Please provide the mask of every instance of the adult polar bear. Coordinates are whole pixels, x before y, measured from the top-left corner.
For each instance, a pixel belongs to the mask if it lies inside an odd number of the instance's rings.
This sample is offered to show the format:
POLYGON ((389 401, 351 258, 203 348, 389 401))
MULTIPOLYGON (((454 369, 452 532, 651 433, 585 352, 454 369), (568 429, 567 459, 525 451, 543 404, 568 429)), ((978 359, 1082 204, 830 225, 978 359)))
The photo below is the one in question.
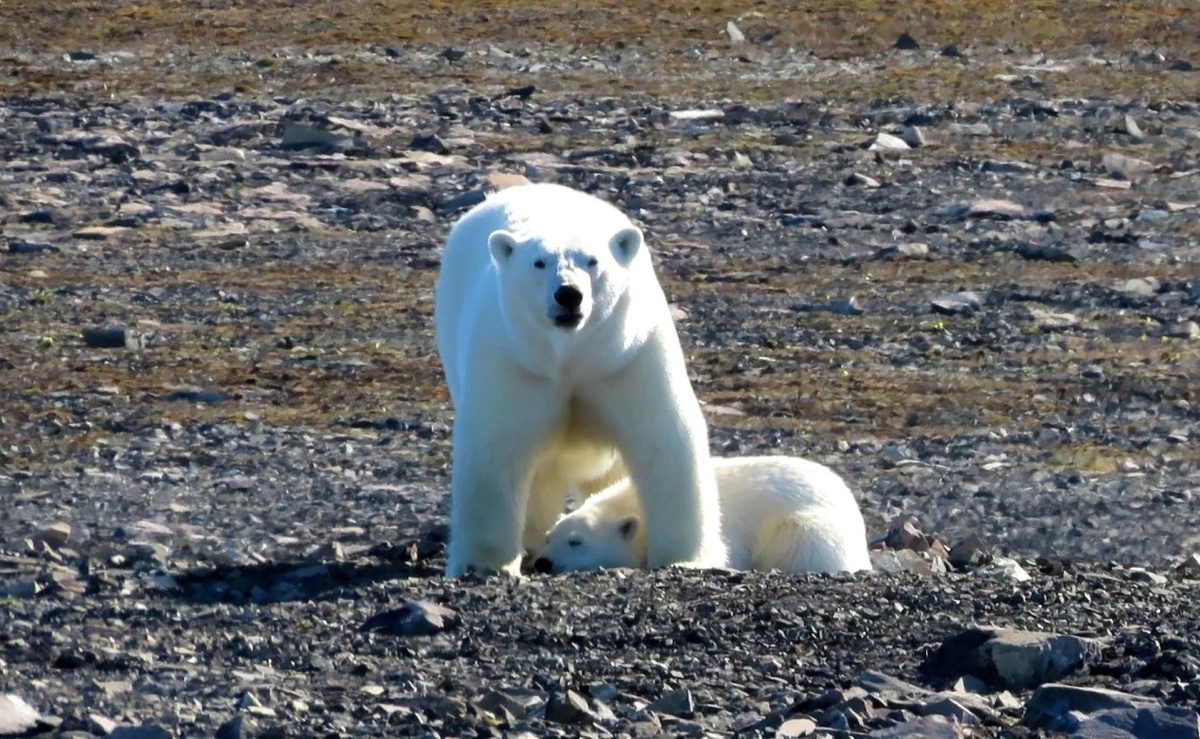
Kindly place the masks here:
MULTIPOLYGON (((722 535, 729 550, 729 567, 734 569, 779 570, 787 573, 871 570, 864 519, 852 492, 837 473, 820 463, 795 457, 764 456, 713 459, 722 508, 722 535)), ((559 519, 546 538, 545 547, 533 565, 539 572, 559 572, 614 567, 642 567, 646 561, 646 546, 634 483, 626 479, 587 499, 577 509, 559 519)))
POLYGON ((466 214, 449 233, 435 290, 435 319, 438 349, 456 413, 453 429, 450 535, 446 575, 459 576, 474 568, 518 574, 524 545, 536 550, 561 511, 568 490, 588 494, 628 474, 636 483, 645 517, 648 565, 724 566, 727 557, 720 535, 718 494, 709 456, 706 424, 688 378, 680 343, 641 232, 613 205, 558 184, 533 184, 502 189, 466 214))

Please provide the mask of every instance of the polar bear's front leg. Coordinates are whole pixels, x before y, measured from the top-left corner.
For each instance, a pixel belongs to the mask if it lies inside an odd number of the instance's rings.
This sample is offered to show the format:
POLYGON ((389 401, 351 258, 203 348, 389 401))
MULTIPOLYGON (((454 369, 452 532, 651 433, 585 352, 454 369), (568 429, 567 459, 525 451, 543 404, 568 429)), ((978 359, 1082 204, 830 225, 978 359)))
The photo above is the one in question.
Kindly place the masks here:
POLYGON ((446 572, 448 577, 460 577, 472 569, 501 571, 518 576, 522 554, 522 539, 535 459, 556 425, 562 407, 545 392, 525 392, 514 384, 498 382, 489 389, 500 395, 490 397, 483 392, 472 392, 469 397, 477 401, 458 408, 453 430, 450 528, 446 572), (488 402, 493 397, 504 397, 506 407, 521 409, 519 413, 502 411, 496 404, 488 402))
POLYGON ((727 566, 727 550, 720 536, 720 504, 714 473, 710 462, 706 423, 688 380, 681 352, 671 331, 674 347, 665 344, 663 335, 655 337, 626 368, 585 392, 588 409, 616 442, 637 489, 646 524, 647 564, 651 567, 674 565, 717 568, 727 566))

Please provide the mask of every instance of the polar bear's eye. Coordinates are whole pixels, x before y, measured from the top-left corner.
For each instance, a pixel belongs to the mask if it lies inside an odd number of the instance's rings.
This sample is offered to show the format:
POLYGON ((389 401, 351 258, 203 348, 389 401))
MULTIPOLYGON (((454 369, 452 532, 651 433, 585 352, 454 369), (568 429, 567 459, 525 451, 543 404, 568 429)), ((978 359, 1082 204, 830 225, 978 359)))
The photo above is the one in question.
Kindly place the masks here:
POLYGON ((546 263, 543 259, 539 259, 534 262, 535 268, 539 269, 543 269, 546 267, 546 263))
POLYGON ((588 260, 587 264, 588 268, 598 266, 598 258, 593 257, 588 260))
POLYGON ((568 542, 568 546, 573 547, 577 547, 582 546, 582 539, 570 539, 568 542))

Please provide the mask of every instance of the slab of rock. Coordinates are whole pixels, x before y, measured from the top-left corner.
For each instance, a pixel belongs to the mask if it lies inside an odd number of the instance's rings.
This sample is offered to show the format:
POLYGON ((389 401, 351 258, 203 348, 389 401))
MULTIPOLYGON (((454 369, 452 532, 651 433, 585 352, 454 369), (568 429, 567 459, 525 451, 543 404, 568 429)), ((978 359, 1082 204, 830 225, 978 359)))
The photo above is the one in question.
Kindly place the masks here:
POLYGON ((127 344, 127 333, 125 327, 103 327, 82 329, 82 337, 86 345, 93 348, 124 348, 127 344))
POLYGON ((911 149, 910 145, 901 138, 890 134, 881 132, 876 135, 869 144, 868 151, 885 152, 898 152, 907 151, 911 149))
POLYGON ((1069 713, 1057 724, 1077 737, 1113 739, 1128 737, 1140 739, 1200 739, 1200 718, 1195 710, 1181 706, 1152 705, 1147 707, 1111 709, 1092 714, 1080 719, 1077 714, 1069 713))
POLYGON ((1154 165, 1148 161, 1116 153, 1103 154, 1102 165, 1110 176, 1119 176, 1131 181, 1135 176, 1146 174, 1153 171, 1154 165))
POLYGON ((1016 690, 1028 689, 1057 680, 1099 659, 1102 645, 1095 640, 1069 635, 998 628, 984 628, 972 627, 948 638, 924 660, 921 666, 922 673, 928 680, 952 679, 965 675, 972 675, 994 686, 1016 690))
POLYGON ((344 150, 346 146, 347 137, 329 131, 298 123, 287 123, 284 128, 280 142, 280 148, 295 150, 313 148, 328 152, 336 152, 344 150))
POLYGON ((867 736, 877 739, 961 739, 964 735, 960 727, 941 716, 927 716, 900 723, 891 727, 871 731, 867 736))
POLYGON ((1110 689, 1075 686, 1053 683, 1048 683, 1037 688, 1026 703, 1022 723, 1029 728, 1047 728, 1056 725, 1072 712, 1086 715, 1114 709, 1135 709, 1153 704, 1153 700, 1140 696, 1110 689))
POLYGON ((1008 174, 1028 173, 1036 170, 1036 166, 1029 163, 1017 161, 1007 161, 988 159, 983 161, 980 167, 981 171, 986 172, 1008 174))
POLYGON ((853 683, 871 694, 879 697, 885 702, 890 702, 900 699, 908 699, 927 696, 932 692, 925 688, 892 676, 873 670, 868 670, 856 677, 853 683))
POLYGON ((686 718, 692 716, 695 711, 695 701, 690 691, 686 689, 679 689, 668 692, 648 706, 648 710, 664 713, 679 717, 686 718))
POLYGON ((31 731, 37 727, 40 717, 39 712, 15 694, 0 695, 0 737, 19 736, 31 731))
POLYGON ((964 291, 958 293, 946 294, 931 301, 932 312, 947 315, 971 315, 982 306, 982 298, 978 293, 971 291, 964 291))
POLYGON ((930 251, 928 244, 919 242, 908 242, 889 245, 880 248, 875 255, 879 258, 902 259, 924 259, 928 257, 930 251))
POLYGON ((399 608, 374 615, 362 624, 359 631, 371 631, 404 637, 433 635, 456 627, 462 622, 456 611, 428 601, 412 601, 405 604, 399 608))

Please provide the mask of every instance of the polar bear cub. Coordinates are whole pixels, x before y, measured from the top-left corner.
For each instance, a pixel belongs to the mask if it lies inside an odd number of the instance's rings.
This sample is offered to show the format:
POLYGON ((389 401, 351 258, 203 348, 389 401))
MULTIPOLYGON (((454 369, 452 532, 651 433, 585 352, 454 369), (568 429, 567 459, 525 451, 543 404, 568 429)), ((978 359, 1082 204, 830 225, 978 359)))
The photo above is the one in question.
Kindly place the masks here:
POLYGON ((519 573, 523 544, 536 550, 561 511, 568 491, 587 494, 629 474, 645 521, 643 558, 648 565, 724 566, 727 557, 720 537, 718 492, 708 453, 707 427, 687 374, 683 352, 641 231, 611 204, 581 192, 549 183, 502 189, 461 217, 448 237, 436 286, 434 314, 438 350, 454 405, 450 529, 446 575, 459 576, 472 569, 519 573))
MULTIPOLYGON (((723 538, 729 552, 729 566, 734 569, 779 570, 789 573, 871 570, 864 520, 855 498, 840 476, 826 466, 804 459, 776 456, 757 457, 713 459, 722 510, 723 538)), ((625 479, 586 500, 574 511, 561 517, 547 536, 545 547, 534 564, 535 570, 547 573, 613 567, 643 567, 646 563, 646 543, 634 483, 625 479)))

